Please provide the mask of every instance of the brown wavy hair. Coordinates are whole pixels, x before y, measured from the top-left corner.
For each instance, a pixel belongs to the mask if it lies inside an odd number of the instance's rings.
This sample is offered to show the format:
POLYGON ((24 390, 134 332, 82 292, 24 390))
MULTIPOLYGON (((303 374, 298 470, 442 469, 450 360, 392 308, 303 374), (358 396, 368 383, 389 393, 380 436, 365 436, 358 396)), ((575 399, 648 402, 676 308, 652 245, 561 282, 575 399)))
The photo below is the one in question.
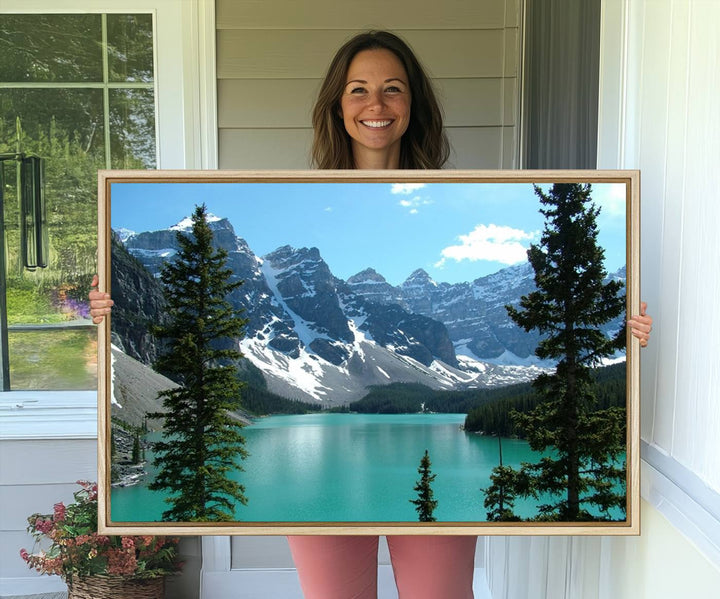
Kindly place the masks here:
POLYGON ((365 50, 384 49, 393 52, 402 63, 408 76, 411 95, 411 109, 409 125, 401 140, 400 169, 440 169, 449 158, 449 145, 442 123, 442 113, 430 80, 422 66, 406 42, 394 34, 386 31, 369 31, 354 36, 338 50, 329 66, 318 95, 312 114, 314 133, 311 155, 313 165, 320 169, 355 169, 350 137, 345 129, 340 110, 340 101, 346 82, 346 78, 350 63, 358 53, 365 50))

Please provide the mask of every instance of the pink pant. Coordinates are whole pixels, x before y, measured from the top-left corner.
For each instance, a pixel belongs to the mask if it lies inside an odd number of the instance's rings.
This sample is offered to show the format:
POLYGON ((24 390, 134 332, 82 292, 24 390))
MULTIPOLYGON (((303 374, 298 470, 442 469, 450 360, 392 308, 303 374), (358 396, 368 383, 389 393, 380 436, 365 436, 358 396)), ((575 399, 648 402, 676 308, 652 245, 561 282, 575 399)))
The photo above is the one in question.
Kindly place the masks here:
MULTIPOLYGON (((473 536, 387 536, 388 543, 399 599, 473 599, 472 589, 475 551, 477 538, 473 536)), ((288 540, 299 576, 305 599, 377 599, 377 568, 378 536, 289 536, 288 540)))

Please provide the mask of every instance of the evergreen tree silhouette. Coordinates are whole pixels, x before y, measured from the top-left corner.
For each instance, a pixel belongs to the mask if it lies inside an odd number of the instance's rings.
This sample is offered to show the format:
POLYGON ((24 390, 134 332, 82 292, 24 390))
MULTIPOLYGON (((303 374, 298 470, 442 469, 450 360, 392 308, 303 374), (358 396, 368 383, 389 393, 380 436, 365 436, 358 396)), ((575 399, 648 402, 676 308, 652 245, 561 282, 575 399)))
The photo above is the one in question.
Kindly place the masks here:
MULTIPOLYGON (((611 339, 598 328, 622 314, 626 305, 622 282, 605 280, 604 251, 598 243, 597 217, 600 211, 591 201, 591 185, 573 184, 554 184, 547 193, 536 185, 535 191, 544 207, 540 211, 546 218, 540 244, 529 247, 528 257, 535 273, 536 290, 521 298, 519 307, 506 306, 511 319, 527 331, 537 329, 543 336, 535 352, 539 358, 557 360, 555 373, 541 375, 532 383, 540 398, 538 405, 528 413, 513 413, 513 419, 533 450, 545 453, 539 462, 524 464, 517 472, 496 468, 494 474, 502 482, 507 494, 551 498, 540 506, 537 520, 561 521, 608 520, 613 507, 624 511, 626 506, 624 453, 626 449, 625 408, 598 409, 593 368, 626 344, 624 327, 611 339), (598 508, 602 516, 591 515, 588 506, 598 508)), ((514 514, 502 506, 503 519, 512 519, 514 514)), ((496 499, 485 506, 492 510, 499 507, 496 499)), ((489 487, 496 498, 497 488, 489 487)))
POLYGON ((414 488, 418 495, 417 498, 409 501, 416 506, 415 508, 418 513, 418 518, 420 522, 433 522, 437 519, 432 515, 438 504, 438 501, 434 499, 434 494, 431 485, 437 475, 431 473, 431 462, 428 450, 426 450, 421 460, 418 472, 421 476, 414 488))
POLYGON ((175 260, 166 263, 161 274, 168 307, 168 324, 156 328, 157 337, 166 341, 164 353, 157 360, 156 369, 175 381, 180 386, 160 393, 165 411, 148 415, 149 418, 163 418, 163 440, 155 444, 155 462, 158 472, 149 489, 171 493, 166 500, 172 507, 163 513, 163 519, 175 521, 232 521, 236 503, 246 504, 245 488, 230 475, 243 468, 237 465, 238 458, 244 459, 247 455, 241 430, 242 424, 228 415, 228 411, 239 407, 240 387, 234 365, 242 355, 236 348, 246 322, 225 298, 243 282, 232 280, 232 271, 226 266, 227 252, 213 247, 213 234, 207 222, 206 208, 201 204, 192 214, 192 234, 176 233, 180 248, 175 260))

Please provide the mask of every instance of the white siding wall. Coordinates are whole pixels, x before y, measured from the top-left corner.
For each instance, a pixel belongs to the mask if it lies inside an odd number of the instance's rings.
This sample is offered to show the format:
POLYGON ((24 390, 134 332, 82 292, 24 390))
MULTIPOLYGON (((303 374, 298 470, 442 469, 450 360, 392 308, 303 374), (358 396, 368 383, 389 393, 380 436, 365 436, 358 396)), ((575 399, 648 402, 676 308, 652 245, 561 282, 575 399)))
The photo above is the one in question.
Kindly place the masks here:
POLYGON ((599 153, 599 168, 640 168, 642 173, 642 294, 656 323, 651 343, 642 356, 642 430, 643 446, 641 536, 636 538, 572 539, 491 539, 488 543, 488 576, 494 599, 566 598, 601 599, 716 597, 720 586, 720 407, 717 390, 720 385, 720 316, 716 304, 720 291, 720 242, 716 230, 720 217, 720 178, 718 164, 720 153, 720 33, 720 3, 715 0, 605 0, 603 7, 603 25, 599 153))
POLYGON ((408 41, 435 80, 445 112, 448 134, 452 147, 451 166, 455 168, 516 168, 517 160, 518 85, 520 69, 520 0, 451 0, 444 2, 401 0, 394 2, 371 0, 366 2, 322 0, 306 3, 290 1, 261 3, 248 0, 217 0, 217 53, 219 152, 219 168, 255 169, 308 168, 311 137, 310 115, 318 87, 335 50, 357 32, 373 28, 393 29, 408 41))
POLYGON ((54 503, 62 501, 66 503, 73 501, 73 492, 77 490, 76 480, 96 481, 97 477, 97 416, 95 392, 74 392, 40 393, 18 392, 0 393, 0 507, 0 596, 20 595, 26 592, 64 590, 66 585, 57 577, 40 577, 28 568, 18 555, 21 548, 32 549, 34 539, 26 532, 27 517, 33 513, 52 513, 54 503))

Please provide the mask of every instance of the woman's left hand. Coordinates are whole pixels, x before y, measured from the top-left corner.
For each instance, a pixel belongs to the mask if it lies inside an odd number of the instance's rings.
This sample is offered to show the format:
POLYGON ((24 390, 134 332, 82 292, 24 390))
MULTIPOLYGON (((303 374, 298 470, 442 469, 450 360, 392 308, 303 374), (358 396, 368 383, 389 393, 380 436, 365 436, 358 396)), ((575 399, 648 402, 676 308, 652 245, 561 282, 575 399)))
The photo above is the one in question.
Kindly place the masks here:
POLYGON ((97 289, 99 280, 97 275, 94 275, 91 284, 91 290, 88 296, 90 303, 90 313, 93 323, 98 324, 102 322, 105 316, 111 313, 111 308, 114 303, 111 298, 110 294, 98 291, 97 289))
POLYGON ((639 339, 640 345, 642 347, 647 347, 653 321, 652 317, 646 313, 647 306, 646 302, 641 302, 640 309, 640 314, 634 316, 627 321, 627 324, 634 336, 639 339))

